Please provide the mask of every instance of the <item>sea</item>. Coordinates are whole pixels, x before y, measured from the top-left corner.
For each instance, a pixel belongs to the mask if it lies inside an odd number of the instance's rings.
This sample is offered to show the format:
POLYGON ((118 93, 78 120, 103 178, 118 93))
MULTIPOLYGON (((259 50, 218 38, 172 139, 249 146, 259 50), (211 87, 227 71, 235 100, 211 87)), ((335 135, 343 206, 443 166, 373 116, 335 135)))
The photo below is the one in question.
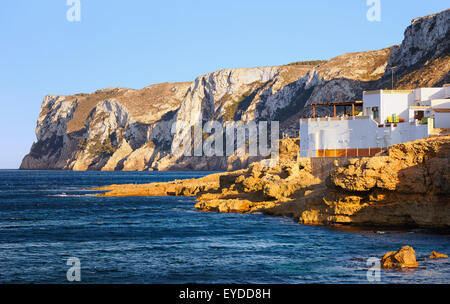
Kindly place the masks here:
POLYGON ((124 197, 114 198, 96 197, 91 188, 113 184, 136 184, 202 177, 212 172, 89 172, 0 170, 0 283, 65 283, 69 284, 106 283, 180 283, 264 283, 297 284, 301 283, 352 284, 406 283, 411 284, 434 283, 450 283, 450 259, 431 260, 427 258, 433 250, 446 254, 450 253, 449 233, 419 229, 392 230, 376 228, 338 228, 300 225, 291 218, 269 216, 261 214, 224 214, 198 212, 194 207, 195 199, 182 197, 124 197), (377 262, 386 252, 396 250, 406 245, 414 247, 419 265, 417 269, 401 271, 385 271, 377 268, 377 262), (74 277, 74 266, 79 276, 74 277))

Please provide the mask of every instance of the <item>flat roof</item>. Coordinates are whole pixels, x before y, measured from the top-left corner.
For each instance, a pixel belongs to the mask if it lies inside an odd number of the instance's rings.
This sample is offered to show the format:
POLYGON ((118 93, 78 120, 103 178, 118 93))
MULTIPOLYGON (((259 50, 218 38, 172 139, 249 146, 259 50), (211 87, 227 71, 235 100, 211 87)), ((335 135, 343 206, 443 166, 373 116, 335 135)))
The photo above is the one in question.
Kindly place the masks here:
POLYGON ((381 90, 380 88, 380 90, 376 90, 366 91, 363 92, 363 95, 369 95, 380 94, 381 90))
POLYGON ((363 104, 363 101, 342 101, 342 102, 320 103, 313 103, 310 105, 315 106, 335 106, 333 105, 340 106, 347 106, 363 104))
POLYGON ((366 95, 384 94, 408 94, 413 92, 415 90, 380 90, 382 89, 378 90, 364 91, 363 94, 366 95))
POLYGON ((432 107, 430 106, 410 106, 410 109, 429 109, 432 107))
POLYGON ((434 111, 438 113, 450 113, 450 109, 448 108, 433 108, 434 111))

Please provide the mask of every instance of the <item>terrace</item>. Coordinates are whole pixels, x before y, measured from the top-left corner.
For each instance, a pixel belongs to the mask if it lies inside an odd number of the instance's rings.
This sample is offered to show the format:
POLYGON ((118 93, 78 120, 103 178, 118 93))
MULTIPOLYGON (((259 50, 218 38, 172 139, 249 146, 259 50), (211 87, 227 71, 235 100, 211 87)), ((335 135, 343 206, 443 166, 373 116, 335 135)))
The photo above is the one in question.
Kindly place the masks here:
POLYGON ((357 111, 358 112, 362 112, 359 110, 362 110, 363 101, 341 101, 343 102, 325 103, 314 103, 311 105, 313 109, 313 118, 316 118, 316 108, 319 107, 328 107, 326 108, 332 107, 333 109, 333 118, 338 118, 337 112, 338 108, 342 108, 343 106, 343 115, 344 117, 351 116, 356 116, 357 111), (349 111, 347 111, 350 106, 351 108, 350 114, 346 113, 349 111))

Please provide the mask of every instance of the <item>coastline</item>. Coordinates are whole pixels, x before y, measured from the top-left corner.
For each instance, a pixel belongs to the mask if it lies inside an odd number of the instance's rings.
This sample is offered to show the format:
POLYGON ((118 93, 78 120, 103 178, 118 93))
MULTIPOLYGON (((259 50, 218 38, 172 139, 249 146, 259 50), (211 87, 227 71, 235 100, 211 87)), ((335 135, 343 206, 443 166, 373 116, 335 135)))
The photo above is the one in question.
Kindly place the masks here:
MULTIPOLYGON (((279 165, 271 168, 263 168, 259 162, 252 163, 248 169, 230 172, 212 174, 199 179, 179 180, 171 182, 136 185, 115 185, 92 189, 106 192, 98 196, 113 197, 138 196, 184 196, 195 197, 197 201, 195 207, 198 211, 228 213, 248 213, 261 212, 268 215, 290 217, 302 224, 311 225, 337 225, 428 228, 446 230, 450 228, 450 187, 449 180, 450 136, 439 136, 392 146, 387 152, 374 157, 349 159, 307 158, 294 158, 291 150, 281 154, 279 165)), ((295 145, 287 145, 293 149, 295 145)))
POLYGON ((445 283, 449 278, 448 260, 433 260, 428 258, 432 251, 448 254, 448 234, 436 233, 428 229, 394 229, 387 227, 367 228, 342 225, 324 226, 300 225, 289 217, 267 216, 261 213, 245 214, 231 214, 195 211, 193 197, 125 197, 111 198, 93 197, 95 193, 86 189, 114 183, 163 182, 168 180, 199 177, 207 173, 177 174, 158 172, 104 172, 32 172, 14 171, 0 175, 1 182, 11 184, 4 188, 6 198, 2 205, 2 241, 10 256, 2 266, 3 282, 21 282, 26 278, 26 283, 64 283, 65 275, 58 270, 61 265, 61 256, 79 256, 83 264, 83 283, 137 283, 142 282, 160 284, 169 283, 189 283, 194 280, 199 283, 298 283, 366 283, 367 259, 373 257, 382 258, 386 253, 408 245, 414 248, 419 266, 412 276, 390 271, 381 271, 382 283, 445 283), (41 263, 44 256, 49 263, 41 263))

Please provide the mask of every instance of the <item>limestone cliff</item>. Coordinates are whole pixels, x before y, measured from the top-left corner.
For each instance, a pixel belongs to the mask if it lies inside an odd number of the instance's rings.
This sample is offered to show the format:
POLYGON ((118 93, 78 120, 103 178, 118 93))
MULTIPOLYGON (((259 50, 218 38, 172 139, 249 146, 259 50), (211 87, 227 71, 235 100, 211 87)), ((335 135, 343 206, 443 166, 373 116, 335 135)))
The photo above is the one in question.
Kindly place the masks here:
POLYGON ((155 159, 160 158, 170 147, 172 138, 170 128, 174 115, 186 93, 189 83, 175 83, 173 84, 161 84, 138 90, 115 88, 100 90, 90 94, 80 94, 72 96, 46 96, 42 105, 36 129, 37 142, 33 144, 30 154, 25 157, 20 169, 54 169, 77 170, 144 170, 150 168, 155 159))
MULTIPOLYGON (((247 167, 250 163, 262 159, 257 157, 180 157, 171 154, 171 148, 181 135, 180 129, 173 135, 170 128, 175 121, 182 121, 192 127, 199 119, 206 120, 230 121, 275 120, 281 122, 282 130, 293 134, 299 127, 298 118, 311 115, 310 104, 361 99, 363 90, 390 87, 391 80, 389 67, 397 66, 397 87, 431 86, 450 82, 449 75, 450 66, 449 45, 450 10, 437 14, 415 19, 405 32, 405 38, 401 45, 374 51, 345 54, 327 61, 299 62, 283 66, 243 69, 231 69, 219 71, 200 76, 192 82, 154 85, 138 90, 115 88, 100 90, 90 94, 80 94, 69 96, 46 96, 43 101, 36 128, 37 142, 33 144, 30 152, 23 160, 21 169, 108 170, 233 170, 247 167)), ((325 109, 317 115, 328 114, 325 109)))
POLYGON ((450 81, 450 11, 450 9, 437 14, 414 19, 409 27, 405 30, 405 37, 401 45, 393 47, 388 64, 388 68, 385 72, 385 76, 391 76, 390 67, 396 67, 395 74, 398 75, 397 80, 397 87, 404 88, 415 88, 419 86, 425 86, 442 85, 450 81))

